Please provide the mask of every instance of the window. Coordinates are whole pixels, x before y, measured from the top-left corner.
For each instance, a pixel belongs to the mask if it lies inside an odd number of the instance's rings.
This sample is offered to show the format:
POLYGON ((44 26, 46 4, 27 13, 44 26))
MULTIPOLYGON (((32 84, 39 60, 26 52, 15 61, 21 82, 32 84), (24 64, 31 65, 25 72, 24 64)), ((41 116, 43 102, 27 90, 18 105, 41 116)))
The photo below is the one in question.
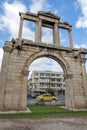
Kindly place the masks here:
POLYGON ((34 73, 35 76, 39 75, 37 74, 39 73, 34 73))
POLYGON ((46 80, 43 76, 42 78, 41 76, 40 81, 42 81, 46 82, 46 80))
POLYGON ((61 84, 57 84, 57 87, 61 87, 61 84))
POLYGON ((38 81, 38 78, 34 78, 34 81, 38 81))
POLYGON ((51 81, 55 81, 55 79, 51 79, 51 81))
POLYGON ((55 74, 51 74, 51 76, 55 76, 55 74))
POLYGON ((60 80, 62 79, 57 79, 58 82, 62 81, 60 80))
POLYGON ((44 76, 44 73, 40 73, 40 76, 44 76))
POLYGON ((56 76, 60 77, 60 74, 56 74, 56 76))
POLYGON ((46 76, 49 76, 49 74, 46 74, 46 76))
POLYGON ((55 87, 55 84, 51 84, 51 87, 55 87))

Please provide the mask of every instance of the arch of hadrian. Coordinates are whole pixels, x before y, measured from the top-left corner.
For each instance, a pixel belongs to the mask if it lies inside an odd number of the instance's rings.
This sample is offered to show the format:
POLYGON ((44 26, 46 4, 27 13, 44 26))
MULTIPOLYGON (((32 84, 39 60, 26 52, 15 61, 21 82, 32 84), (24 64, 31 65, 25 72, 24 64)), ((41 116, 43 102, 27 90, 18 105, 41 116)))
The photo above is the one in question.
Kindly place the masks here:
POLYGON ((3 58, 1 71, 0 76, 0 110, 26 110, 27 106, 27 91, 28 73, 29 75, 28 69, 31 63, 36 59, 40 57, 45 57, 43 56, 49 57, 57 61, 62 67, 64 71, 66 88, 65 93, 65 97, 66 99, 65 104, 67 108, 72 109, 82 109, 87 108, 87 85, 85 63, 85 54, 87 54, 87 50, 82 48, 78 49, 77 49, 73 47, 72 36, 72 26, 69 24, 64 22, 64 23, 60 22, 60 17, 50 12, 43 12, 39 11, 37 15, 32 13, 19 13, 20 17, 20 21, 19 34, 17 39, 12 39, 12 41, 10 41, 6 42, 3 48, 4 50, 4 54, 3 58), (25 39, 22 38, 23 24, 23 20, 27 20, 32 21, 36 23, 35 42, 25 39), (41 38, 42 26, 45 27, 53 29, 53 44, 49 44, 43 43, 41 42, 41 38), (63 47, 60 45, 59 28, 62 28, 67 30, 69 35, 70 47, 63 47))

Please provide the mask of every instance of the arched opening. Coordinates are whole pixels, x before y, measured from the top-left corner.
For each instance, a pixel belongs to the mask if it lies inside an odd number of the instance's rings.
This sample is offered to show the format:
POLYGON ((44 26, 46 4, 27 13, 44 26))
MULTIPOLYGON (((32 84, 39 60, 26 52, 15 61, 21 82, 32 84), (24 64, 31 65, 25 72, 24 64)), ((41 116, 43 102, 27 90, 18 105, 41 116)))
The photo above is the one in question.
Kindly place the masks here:
POLYGON ((32 61, 29 67, 28 84, 28 93, 27 100, 28 98, 28 103, 36 103, 37 101, 36 97, 39 95, 44 94, 42 93, 46 93, 50 92, 47 90, 50 90, 52 95, 52 93, 57 96, 58 100, 58 104, 61 103, 59 104, 65 105, 65 76, 66 74, 65 69, 62 65, 60 61, 60 60, 54 58, 50 56, 49 57, 45 56, 37 58, 36 59, 32 61))

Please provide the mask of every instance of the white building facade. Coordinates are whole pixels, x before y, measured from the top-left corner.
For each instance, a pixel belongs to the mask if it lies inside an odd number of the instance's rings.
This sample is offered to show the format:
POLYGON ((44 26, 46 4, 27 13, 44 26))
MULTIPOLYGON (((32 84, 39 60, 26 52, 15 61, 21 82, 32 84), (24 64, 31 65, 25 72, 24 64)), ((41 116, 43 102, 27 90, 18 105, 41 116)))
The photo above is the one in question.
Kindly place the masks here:
POLYGON ((28 83, 29 89, 31 91, 38 91, 42 90, 53 89, 55 91, 61 92, 62 90, 64 93, 65 89, 64 74, 61 72, 46 71, 33 71, 31 75, 28 83))

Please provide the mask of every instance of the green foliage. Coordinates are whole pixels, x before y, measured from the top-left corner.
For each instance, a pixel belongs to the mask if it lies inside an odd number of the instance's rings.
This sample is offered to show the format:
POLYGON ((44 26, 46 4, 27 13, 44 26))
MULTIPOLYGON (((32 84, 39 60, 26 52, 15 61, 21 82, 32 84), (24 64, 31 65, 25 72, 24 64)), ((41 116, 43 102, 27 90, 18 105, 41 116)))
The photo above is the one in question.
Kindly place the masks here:
POLYGON ((69 110, 62 108, 61 108, 56 105, 57 106, 53 106, 49 105, 51 106, 41 105, 30 105, 28 106, 31 111, 33 112, 31 113, 23 113, 9 114, 0 114, 0 119, 10 119, 25 118, 37 118, 35 119, 40 118, 44 118, 47 117, 45 118, 50 117, 48 118, 57 117, 86 117, 87 115, 87 111, 75 111, 69 110))

